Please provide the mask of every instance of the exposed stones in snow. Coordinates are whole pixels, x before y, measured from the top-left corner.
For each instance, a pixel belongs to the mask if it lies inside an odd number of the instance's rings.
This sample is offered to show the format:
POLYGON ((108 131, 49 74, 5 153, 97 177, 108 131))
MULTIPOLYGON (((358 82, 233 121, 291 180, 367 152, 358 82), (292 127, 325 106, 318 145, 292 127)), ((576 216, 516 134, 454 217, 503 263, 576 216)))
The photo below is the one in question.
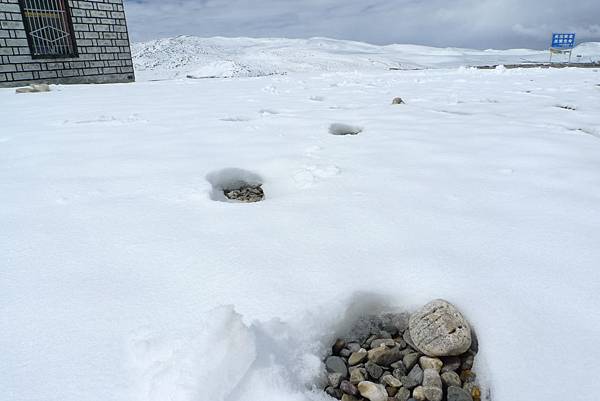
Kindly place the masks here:
POLYGON ((405 103, 402 98, 398 97, 397 97, 393 99, 392 104, 394 105, 405 104, 405 103))
POLYGON ((15 93, 19 94, 22 93, 30 93, 49 92, 50 88, 48 84, 32 84, 32 85, 25 87, 15 89, 15 93))
POLYGON ((341 123, 335 123, 330 125, 329 129, 329 133, 333 135, 356 135, 362 132, 364 128, 360 127, 341 123))
POLYGON ((575 106, 569 105, 556 105, 557 108, 561 108, 561 109, 573 111, 577 110, 575 106))
POLYGON ((250 203, 262 201, 264 198, 264 193, 260 185, 246 185, 239 188, 233 189, 224 189, 224 194, 228 199, 246 203, 250 203))
POLYGON ((249 203, 262 201, 265 196, 262 186, 263 179, 258 175, 249 171, 236 168, 228 168, 213 172, 207 175, 207 179, 212 186, 212 190, 210 194, 213 200, 227 202, 238 202, 249 203))
POLYGON ((363 318, 356 322, 347 336, 337 339, 325 361, 328 378, 325 392, 333 398, 347 401, 482 401, 482 393, 472 369, 478 349, 478 344, 469 324, 455 306, 443 300, 434 300, 411 315, 404 313, 391 313, 363 318))

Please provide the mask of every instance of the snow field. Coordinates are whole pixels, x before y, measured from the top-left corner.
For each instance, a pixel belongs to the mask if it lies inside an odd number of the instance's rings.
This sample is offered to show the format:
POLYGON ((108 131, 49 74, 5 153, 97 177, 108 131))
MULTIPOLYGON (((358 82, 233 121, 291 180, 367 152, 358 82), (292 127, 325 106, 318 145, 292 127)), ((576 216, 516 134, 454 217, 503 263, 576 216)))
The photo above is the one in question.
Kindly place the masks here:
POLYGON ((185 401, 324 400, 324 395, 312 390, 321 373, 320 359, 342 327, 365 310, 390 309, 410 310, 440 296, 456 304, 476 328, 481 346, 477 369, 496 401, 541 399, 587 401, 599 390, 594 375, 597 358, 600 247, 600 148, 597 112, 600 77, 597 70, 460 70, 299 74, 229 80, 179 80, 118 85, 53 87, 52 93, 16 96, 13 90, 0 90, 0 227, 0 251, 4 267, 0 276, 0 346, 4 361, 0 366, 0 386, 11 401, 164 400, 185 401), (242 179, 259 176, 267 199, 252 205, 213 201, 210 194, 226 179, 242 179), (359 135, 336 136, 327 131, 335 123, 364 128, 359 135), (390 105, 395 96, 402 96, 407 105, 390 105))

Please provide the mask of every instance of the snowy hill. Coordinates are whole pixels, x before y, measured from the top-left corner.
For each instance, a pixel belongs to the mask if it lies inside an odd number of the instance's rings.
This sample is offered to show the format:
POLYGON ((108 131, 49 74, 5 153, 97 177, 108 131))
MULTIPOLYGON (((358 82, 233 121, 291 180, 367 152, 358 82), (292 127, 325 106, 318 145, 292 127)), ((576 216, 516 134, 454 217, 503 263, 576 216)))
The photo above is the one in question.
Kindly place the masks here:
MULTIPOLYGON (((311 73, 386 70, 393 68, 405 69, 442 68, 477 65, 504 64, 547 61, 549 56, 547 51, 521 49, 507 50, 478 50, 454 48, 439 48, 411 45, 400 45, 378 46, 364 43, 323 38, 301 39, 263 39, 241 38, 205 38, 182 36, 133 44, 133 53, 137 77, 142 80, 181 78, 188 76, 198 78, 227 77, 252 77, 301 72, 311 73)), ((574 55, 581 54, 583 61, 600 60, 600 43, 587 43, 581 45, 575 50, 574 55)))

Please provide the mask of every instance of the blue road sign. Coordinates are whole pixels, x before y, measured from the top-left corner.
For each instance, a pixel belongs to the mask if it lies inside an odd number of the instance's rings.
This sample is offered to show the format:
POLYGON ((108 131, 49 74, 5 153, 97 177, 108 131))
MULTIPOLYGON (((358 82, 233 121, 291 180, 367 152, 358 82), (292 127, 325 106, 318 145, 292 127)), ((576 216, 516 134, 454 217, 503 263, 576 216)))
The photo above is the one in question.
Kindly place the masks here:
POLYGON ((552 37, 552 48, 559 49, 570 49, 574 48, 575 44, 575 39, 576 33, 554 33, 552 37))

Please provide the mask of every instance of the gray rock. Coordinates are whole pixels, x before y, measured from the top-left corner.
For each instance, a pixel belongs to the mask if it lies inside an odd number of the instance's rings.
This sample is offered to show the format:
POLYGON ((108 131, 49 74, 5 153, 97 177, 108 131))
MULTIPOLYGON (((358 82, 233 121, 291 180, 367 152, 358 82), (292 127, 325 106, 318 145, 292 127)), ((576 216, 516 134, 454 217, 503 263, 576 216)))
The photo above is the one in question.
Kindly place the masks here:
POLYGON ((400 334, 401 334, 408 329, 408 325, 410 316, 410 314, 405 312, 403 313, 393 314, 391 315, 392 323, 396 328, 400 334))
POLYGON ((422 369, 433 369, 437 371, 438 372, 440 371, 443 365, 443 363, 440 359, 436 358, 426 357, 428 356, 423 356, 419 358, 419 362, 422 369))
POLYGON ((399 369, 406 370, 406 368, 403 362, 404 361, 399 361, 392 363, 390 366, 390 368, 395 369, 399 369))
POLYGON ((408 326, 408 319, 410 315, 407 313, 388 313, 383 316, 384 320, 383 329, 391 333, 393 336, 397 334, 401 334, 405 331, 408 326))
POLYGON ((424 390, 422 386, 417 386, 413 391, 412 397, 413 396, 417 401, 426 401, 427 399, 424 390))
POLYGON ((342 378, 342 374, 338 373, 329 373, 328 376, 328 382, 330 386, 334 388, 338 388, 339 387, 343 377, 342 378))
POLYGON ((343 394, 341 390, 328 386, 325 390, 326 393, 330 396, 337 399, 341 399, 343 394))
POLYGON ((358 401, 360 400, 356 397, 348 394, 343 394, 341 401, 358 401))
POLYGON ((423 390, 427 400, 432 401, 441 401, 443 396, 442 386, 442 382, 439 374, 437 370, 428 368, 424 370, 423 377, 423 390))
POLYGON ((385 347, 379 347, 371 349, 368 353, 368 360, 382 366, 389 366, 393 363, 398 361, 402 359, 399 348, 395 347, 391 348, 385 347))
POLYGON ((399 389, 395 397, 397 401, 408 401, 411 395, 411 391, 408 389, 403 387, 399 389))
POLYGON ((453 371, 446 371, 448 372, 443 372, 441 375, 441 379, 444 384, 448 387, 454 386, 457 387, 461 387, 462 385, 461 379, 457 373, 453 371))
POLYGON ((466 354, 462 359, 461 368, 461 370, 470 370, 473 368, 474 362, 474 355, 470 354, 466 354))
POLYGON ((340 373, 344 377, 348 377, 348 370, 345 361, 341 358, 337 356, 329 356, 325 362, 326 368, 329 373, 340 373))
POLYGON ((405 104, 405 102, 401 99, 403 98, 397 97, 393 99, 392 104, 394 105, 405 104))
POLYGON ((372 340, 371 344, 371 348, 377 348, 383 346, 381 345, 391 348, 396 346, 396 342, 390 338, 384 338, 380 339, 372 340))
POLYGON ((407 355, 412 353, 416 353, 418 354, 419 352, 411 347, 409 346, 405 346, 407 347, 403 349, 402 348, 400 352, 403 357, 403 358, 407 355))
POLYGON ((352 352, 358 352, 361 348, 359 343, 353 342, 351 343, 349 343, 345 346, 352 352))
POLYGON ((417 353, 408 353, 410 354, 406 354, 403 358, 403 363, 405 366, 407 370, 408 370, 412 369, 417 362, 419 358, 419 354, 417 353))
POLYGON ((384 384, 391 387, 397 388, 402 387, 402 384, 400 380, 389 374, 388 374, 382 377, 382 379, 383 384, 384 384))
POLYGON ((353 370, 361 368, 364 368, 364 364, 360 364, 353 366, 349 366, 348 369, 349 373, 351 374, 353 370))
POLYGON ((411 331, 407 329, 403 334, 403 340, 412 348, 416 350, 417 348, 414 343, 411 336, 410 332, 411 331))
POLYGON ((343 381, 342 381, 340 385, 340 389, 346 394, 349 394, 355 396, 359 394, 357 387, 349 381, 345 380, 343 381))
POLYGON ((392 375, 397 378, 399 379, 402 377, 407 375, 407 373, 405 369, 401 368, 397 368, 392 371, 392 375))
POLYGON ((463 383, 471 383, 476 381, 476 375, 473 371, 469 370, 463 370, 460 375, 460 379, 461 379, 463 383))
POLYGON ((392 337, 391 333, 390 333, 384 329, 381 329, 379 333, 379 338, 384 339, 391 339, 392 337))
POLYGON ((452 304, 444 300, 436 300, 429 303, 411 316, 409 322, 409 327, 410 337, 417 349, 426 355, 434 357, 443 356, 453 356, 462 354, 468 350, 471 345, 471 329, 465 318, 462 315, 452 304))
POLYGON ((420 384, 423 382, 423 371, 420 366, 417 363, 411 370, 408 374, 407 376, 415 381, 420 384))
POLYGON ((375 363, 369 362, 365 364, 365 368, 370 377, 377 380, 381 377, 383 373, 383 369, 375 363))
POLYGON ((413 379, 408 376, 404 376, 400 378, 401 383, 402 383, 404 388, 411 389, 412 389, 418 386, 420 383, 413 379))
POLYGON ((346 359, 350 357, 352 353, 351 351, 345 348, 344 348, 339 352, 339 356, 346 359))
POLYGON ((475 382, 467 382, 463 384, 462 388, 469 394, 473 394, 474 389, 478 389, 478 387, 475 382))
POLYGON ((333 346, 332 347, 332 354, 335 355, 339 355, 340 351, 344 348, 346 343, 345 342, 343 339, 337 339, 333 346))
POLYGON ((379 337, 373 333, 372 335, 368 337, 366 341, 364 342, 363 347, 370 349, 370 345, 372 342, 373 341, 379 337))
POLYGON ((461 359, 458 357, 452 356, 454 357, 446 357, 442 358, 442 361, 444 365, 441 370, 441 372, 455 371, 459 369, 461 365, 461 359))
POLYGON ((348 360, 348 365, 353 366, 359 364, 365 361, 368 357, 368 353, 366 350, 362 349, 360 351, 352 353, 348 360))
POLYGON ((360 369, 355 369, 351 371, 350 378, 350 382, 355 385, 361 382, 366 380, 366 373, 367 375, 366 369, 362 368, 358 368, 360 369))
POLYGON ((362 397, 369 399, 371 401, 387 401, 388 397, 387 391, 384 386, 380 384, 376 384, 368 381, 364 381, 359 383, 357 387, 362 397))
POLYGON ((397 393, 399 388, 394 387, 386 386, 386 391, 388 395, 388 401, 390 401, 389 399, 394 397, 397 393))
POLYGON ((473 400, 470 394, 466 391, 459 387, 455 387, 453 386, 448 388, 447 393, 447 401, 473 401, 473 400))
POLYGON ((423 372, 419 365, 416 363, 407 376, 400 377, 400 381, 402 382, 403 386, 410 389, 414 388, 418 386, 422 383, 423 379, 423 372))
POLYGON ((474 355, 476 355, 478 353, 479 349, 479 345, 477 336, 475 331, 471 326, 471 336, 472 340, 471 345, 469 349, 473 354, 474 355))
POLYGON ((396 343, 397 346, 401 349, 403 349, 407 347, 407 344, 402 338, 398 337, 394 339, 396 343))

